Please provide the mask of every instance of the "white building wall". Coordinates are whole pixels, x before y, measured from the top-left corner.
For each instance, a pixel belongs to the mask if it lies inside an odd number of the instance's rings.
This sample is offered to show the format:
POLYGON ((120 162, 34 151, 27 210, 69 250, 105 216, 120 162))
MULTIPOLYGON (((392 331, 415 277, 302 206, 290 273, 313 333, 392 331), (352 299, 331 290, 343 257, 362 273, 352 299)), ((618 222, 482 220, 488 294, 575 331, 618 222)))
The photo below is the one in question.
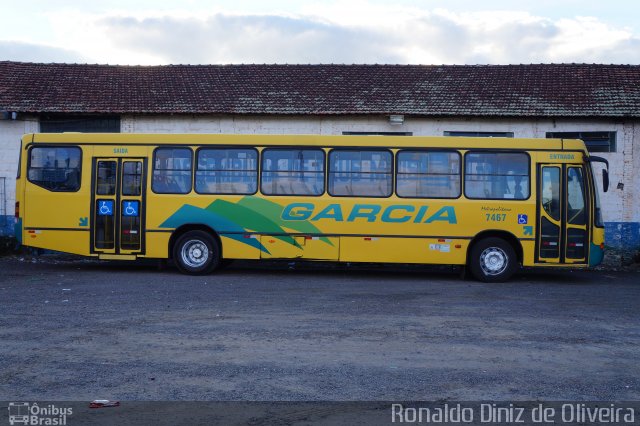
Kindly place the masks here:
POLYGON ((32 133, 38 131, 38 122, 34 119, 21 119, 19 120, 0 120, 0 177, 4 178, 6 192, 4 200, 0 199, 3 204, 0 208, 0 235, 2 235, 13 232, 13 220, 15 200, 15 180, 17 173, 20 143, 22 136, 26 133, 32 133))
POLYGON ((632 161, 633 165, 633 174, 630 180, 631 186, 629 189, 630 194, 628 200, 631 205, 632 216, 632 220, 637 220, 640 216, 640 120, 634 123, 633 135, 630 148, 627 149, 627 156, 630 152, 633 157, 632 161))

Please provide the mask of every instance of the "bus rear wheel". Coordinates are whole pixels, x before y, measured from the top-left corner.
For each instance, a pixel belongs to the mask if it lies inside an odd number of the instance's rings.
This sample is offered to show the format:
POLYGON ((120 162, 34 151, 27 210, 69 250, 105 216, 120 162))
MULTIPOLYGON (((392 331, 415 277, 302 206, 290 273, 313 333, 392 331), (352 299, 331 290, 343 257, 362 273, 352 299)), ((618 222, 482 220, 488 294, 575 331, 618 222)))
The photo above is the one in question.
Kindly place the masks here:
POLYGON ((175 243, 173 249, 173 258, 177 267, 181 272, 192 275, 201 275, 210 273, 220 264, 220 249, 218 244, 212 236, 204 231, 195 230, 187 232, 179 237, 175 243))
POLYGON ((472 274, 477 280, 485 282, 503 282, 508 280, 517 270, 518 262, 514 248, 506 241, 500 238, 493 237, 491 238, 486 238, 478 242, 472 247, 469 258, 469 267, 472 274))

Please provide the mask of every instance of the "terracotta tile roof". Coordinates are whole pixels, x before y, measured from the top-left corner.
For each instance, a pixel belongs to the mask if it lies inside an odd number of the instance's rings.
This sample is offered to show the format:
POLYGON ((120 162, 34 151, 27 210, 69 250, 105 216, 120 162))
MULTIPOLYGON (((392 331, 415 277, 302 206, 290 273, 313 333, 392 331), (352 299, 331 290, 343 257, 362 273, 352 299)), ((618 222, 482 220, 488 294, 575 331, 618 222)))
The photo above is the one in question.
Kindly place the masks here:
POLYGON ((407 65, 204 65, 126 66, 0 62, 0 110, 39 113, 115 113, 184 114, 287 114, 304 115, 401 114, 426 116, 632 117, 640 117, 640 66, 580 64, 421 66, 407 65))

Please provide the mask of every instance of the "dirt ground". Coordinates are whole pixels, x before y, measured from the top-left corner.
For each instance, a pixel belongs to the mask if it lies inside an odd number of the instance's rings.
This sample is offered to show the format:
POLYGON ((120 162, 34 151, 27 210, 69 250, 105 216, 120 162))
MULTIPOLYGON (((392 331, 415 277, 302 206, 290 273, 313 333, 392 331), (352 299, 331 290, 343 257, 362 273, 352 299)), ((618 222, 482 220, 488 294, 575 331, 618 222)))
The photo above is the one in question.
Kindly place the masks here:
POLYGON ((219 400, 267 401, 416 400, 450 399, 455 400, 636 400, 640 399, 640 281, 636 272, 576 271, 526 271, 507 284, 486 284, 462 280, 457 273, 442 268, 277 264, 239 263, 206 278, 180 275, 174 269, 158 270, 154 263, 108 263, 43 256, 34 259, 12 256, 0 260, 0 400, 219 400))

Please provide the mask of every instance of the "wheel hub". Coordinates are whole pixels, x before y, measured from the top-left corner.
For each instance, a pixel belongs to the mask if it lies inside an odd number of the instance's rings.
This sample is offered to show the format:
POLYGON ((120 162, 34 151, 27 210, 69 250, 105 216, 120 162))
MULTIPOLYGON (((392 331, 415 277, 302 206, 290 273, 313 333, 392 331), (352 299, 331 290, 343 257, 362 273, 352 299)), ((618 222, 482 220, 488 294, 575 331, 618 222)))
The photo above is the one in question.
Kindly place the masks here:
POLYGON ((202 241, 198 240, 191 240, 182 245, 181 256, 184 263, 191 267, 197 267, 201 266, 207 262, 209 258, 209 251, 206 244, 202 241))
POLYGON ((503 272, 507 269, 508 263, 508 257, 502 249, 498 247, 489 247, 483 251, 480 257, 480 264, 482 269, 485 274, 490 275, 497 275, 503 272))

